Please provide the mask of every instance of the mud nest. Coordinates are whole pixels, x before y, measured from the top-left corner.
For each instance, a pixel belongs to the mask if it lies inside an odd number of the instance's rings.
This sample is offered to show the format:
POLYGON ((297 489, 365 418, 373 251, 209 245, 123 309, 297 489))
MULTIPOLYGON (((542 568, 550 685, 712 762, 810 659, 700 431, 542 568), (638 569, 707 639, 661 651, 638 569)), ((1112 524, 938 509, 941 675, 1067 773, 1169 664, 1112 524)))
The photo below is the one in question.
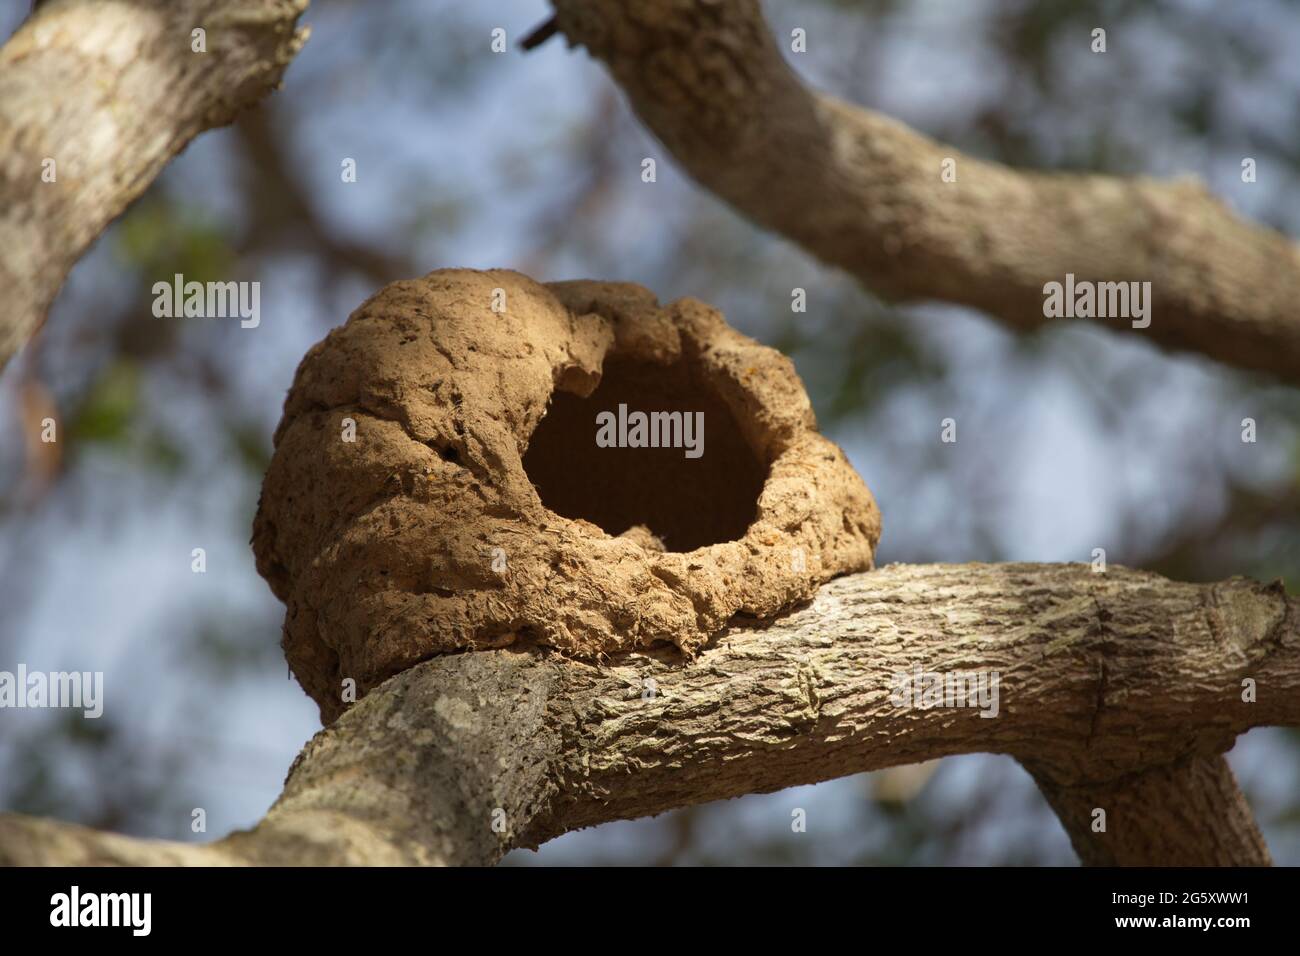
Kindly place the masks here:
POLYGON ((871 568, 881 522, 872 496, 838 447, 819 435, 808 398, 788 358, 731 330, 717 310, 689 297, 661 307, 649 291, 633 284, 578 281, 542 285, 511 271, 445 270, 385 287, 304 356, 286 401, 252 534, 258 569, 287 608, 282 643, 293 672, 330 722, 343 712, 351 678, 358 697, 390 676, 436 654, 532 641, 587 660, 667 641, 691 656, 738 614, 767 618, 807 598, 832 576, 871 568))

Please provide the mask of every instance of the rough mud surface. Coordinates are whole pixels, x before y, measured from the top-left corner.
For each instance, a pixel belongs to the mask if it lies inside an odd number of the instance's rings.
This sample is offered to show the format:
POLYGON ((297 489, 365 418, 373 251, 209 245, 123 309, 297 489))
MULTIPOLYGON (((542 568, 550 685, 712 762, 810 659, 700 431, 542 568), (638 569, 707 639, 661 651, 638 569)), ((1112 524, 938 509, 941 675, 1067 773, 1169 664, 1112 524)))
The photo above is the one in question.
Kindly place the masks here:
POLYGON ((881 521, 872 497, 839 448, 818 434, 808 397, 788 358, 731 330, 717 310, 689 297, 661 307, 649 291, 633 284, 580 281, 543 285, 510 271, 445 270, 385 287, 305 355, 289 392, 256 517, 252 541, 259 571, 287 606, 282 645, 293 671, 329 723, 344 711, 343 681, 353 678, 359 696, 392 675, 438 653, 533 641, 585 660, 665 641, 692 655, 736 614, 768 617, 810 597, 828 578, 871 567, 881 521), (632 411, 704 412, 703 455, 693 459, 677 448, 596 447, 596 415, 622 403, 632 411))

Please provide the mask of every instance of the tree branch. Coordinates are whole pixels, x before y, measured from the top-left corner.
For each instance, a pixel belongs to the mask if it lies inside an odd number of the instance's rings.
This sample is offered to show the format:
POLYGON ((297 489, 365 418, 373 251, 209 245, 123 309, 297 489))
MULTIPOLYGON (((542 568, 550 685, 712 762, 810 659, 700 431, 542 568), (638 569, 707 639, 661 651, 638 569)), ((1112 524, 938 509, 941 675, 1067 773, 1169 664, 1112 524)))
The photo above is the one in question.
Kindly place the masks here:
POLYGON ((204 130, 229 123, 238 112, 277 87, 288 64, 307 39, 307 30, 294 26, 309 0, 132 0, 112 3, 81 0, 56 0, 42 5, 0 50, 0 287, 6 290, 5 310, 0 315, 0 369, 39 327, 71 267, 106 226, 148 187, 168 161, 204 130), (191 34, 197 27, 206 30, 206 53, 193 52, 191 34), (51 159, 55 180, 48 181, 51 159))
POLYGON ((1086 565, 896 565, 833 581, 808 606, 774 622, 733 627, 690 663, 668 652, 625 654, 603 667, 565 660, 536 647, 435 657, 388 680, 311 741, 291 769, 284 792, 259 826, 206 847, 145 842, 13 815, 0 817, 0 862, 488 864, 515 846, 531 846, 581 827, 954 754, 991 752, 1015 755, 1032 771, 1087 863, 1267 863, 1264 846, 1220 755, 1251 726, 1300 723, 1300 599, 1242 578, 1198 586, 1121 568, 1094 575, 1086 565), (977 708, 899 706, 891 697, 895 674, 925 671, 999 673, 998 716, 984 719, 977 708), (1259 702, 1243 703, 1242 680, 1254 680, 1259 702), (1096 808, 1106 809, 1106 833, 1092 832, 1096 808))
MULTIPOLYGON (((1153 302, 1150 327, 1141 331, 1167 347, 1196 351, 1222 362, 1300 382, 1300 247, 1273 230, 1242 221, 1196 182, 1018 171, 961 154, 893 120, 808 89, 782 57, 755 0, 553 0, 561 32, 604 62, 642 120, 697 181, 753 221, 796 242, 824 262, 841 267, 884 296, 905 300, 938 299, 978 308, 1018 330, 1044 326, 1044 285, 1074 274, 1079 281, 1151 281, 1153 302), (942 162, 954 158, 957 182, 941 181, 942 162)), ((1130 328, 1126 319, 1103 319, 1117 328, 1130 328)))
POLYGON ((1034 774, 1046 799, 1064 824, 1078 854, 1086 864, 1110 866, 1141 865, 1195 866, 1270 865, 1271 859, 1248 806, 1223 756, 1197 755, 1183 761, 1147 770, 1115 781, 1069 786, 1057 785, 1050 776, 1034 774), (1107 830, 1098 833, 1091 828, 1098 808, 1107 811, 1107 830))

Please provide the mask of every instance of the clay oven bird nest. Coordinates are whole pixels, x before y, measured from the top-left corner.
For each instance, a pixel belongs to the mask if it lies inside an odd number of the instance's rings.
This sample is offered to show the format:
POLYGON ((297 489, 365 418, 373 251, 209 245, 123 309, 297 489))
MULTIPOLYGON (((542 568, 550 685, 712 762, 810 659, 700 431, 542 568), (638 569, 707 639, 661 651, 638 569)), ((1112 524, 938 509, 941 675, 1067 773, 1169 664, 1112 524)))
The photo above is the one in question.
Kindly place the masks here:
POLYGON ((790 360, 731 329, 717 310, 689 297, 661 307, 649 291, 633 284, 581 281, 541 284, 513 271, 445 270, 385 287, 305 355, 286 400, 253 531, 258 570, 287 606, 282 645, 293 671, 329 723, 343 712, 349 677, 358 697, 387 678, 436 654, 532 642, 587 660, 667 641, 691 656, 738 614, 766 618, 810 597, 828 578, 870 568, 881 525, 873 498, 839 448, 817 433, 812 407, 790 360))

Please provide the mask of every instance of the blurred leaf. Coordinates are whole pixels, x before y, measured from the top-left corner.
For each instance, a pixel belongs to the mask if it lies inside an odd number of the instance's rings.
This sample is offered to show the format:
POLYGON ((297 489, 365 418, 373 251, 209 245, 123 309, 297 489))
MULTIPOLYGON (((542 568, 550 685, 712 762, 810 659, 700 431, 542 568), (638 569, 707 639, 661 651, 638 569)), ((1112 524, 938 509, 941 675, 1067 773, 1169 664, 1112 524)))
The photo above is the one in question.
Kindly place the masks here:
POLYGON ((129 430, 139 410, 140 396, 140 373, 138 367, 129 361, 120 360, 109 366, 94 382, 80 405, 72 415, 68 433, 73 443, 86 442, 97 442, 122 445, 129 438, 129 430))
POLYGON ((270 464, 270 457, 272 449, 265 430, 257 424, 248 422, 228 423, 227 436, 240 462, 249 473, 259 478, 265 474, 270 464))
POLYGON ((126 263, 152 279, 166 279, 177 273, 183 274, 187 281, 209 282, 224 279, 233 272, 235 259, 228 235, 203 213, 183 207, 166 197, 152 193, 130 210, 115 233, 117 253, 126 263))
POLYGON ((181 448, 160 431, 149 432, 137 445, 136 449, 147 464, 155 470, 171 477, 179 475, 183 469, 186 458, 181 448))

